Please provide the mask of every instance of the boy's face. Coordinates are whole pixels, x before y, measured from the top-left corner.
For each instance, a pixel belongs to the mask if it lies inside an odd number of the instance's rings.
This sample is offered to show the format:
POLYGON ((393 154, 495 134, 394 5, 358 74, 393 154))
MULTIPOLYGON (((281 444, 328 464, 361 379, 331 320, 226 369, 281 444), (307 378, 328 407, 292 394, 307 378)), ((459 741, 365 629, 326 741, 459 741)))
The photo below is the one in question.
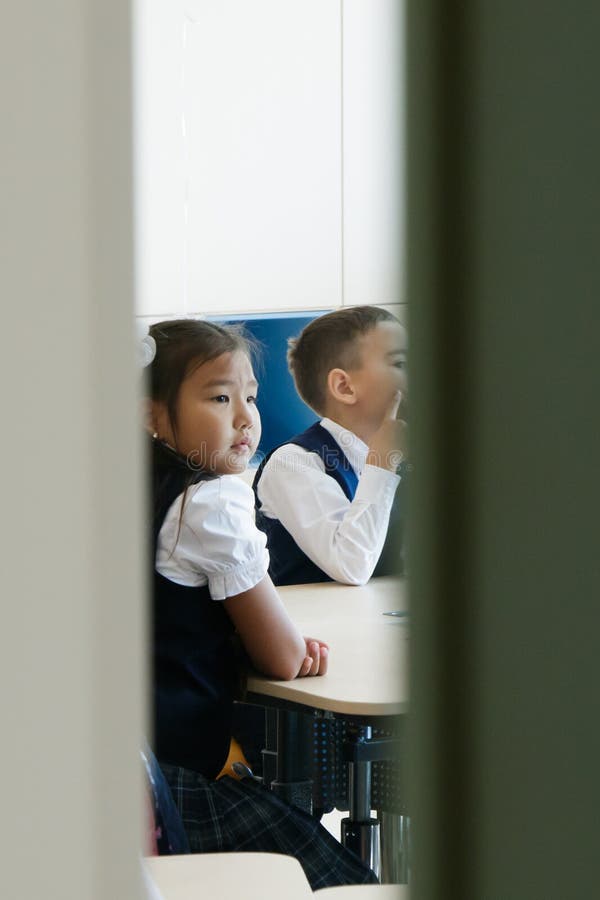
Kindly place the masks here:
POLYGON ((382 321, 359 339, 360 355, 360 365, 349 371, 356 394, 356 409, 360 411, 364 427, 370 431, 377 430, 391 406, 398 392, 402 392, 403 406, 406 399, 407 386, 406 371, 406 356, 407 342, 405 329, 396 322, 382 321))

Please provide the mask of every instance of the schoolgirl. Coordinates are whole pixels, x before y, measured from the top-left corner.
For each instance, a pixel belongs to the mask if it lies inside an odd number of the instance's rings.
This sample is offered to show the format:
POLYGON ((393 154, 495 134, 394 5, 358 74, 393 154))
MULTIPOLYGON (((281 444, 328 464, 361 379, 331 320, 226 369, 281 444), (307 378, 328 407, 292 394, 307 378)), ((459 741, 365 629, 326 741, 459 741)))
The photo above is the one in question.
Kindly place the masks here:
POLYGON ((302 637, 288 616, 267 572, 269 561, 265 537, 253 523, 253 491, 239 478, 260 441, 260 424, 250 346, 238 330, 201 320, 185 319, 158 323, 149 330, 155 356, 149 368, 148 429, 152 436, 153 688, 154 750, 179 808, 192 852, 247 851, 280 852, 298 857, 314 890, 331 885, 375 882, 375 876, 359 859, 340 845, 313 817, 289 805, 252 779, 218 778, 230 749, 232 712, 241 666, 236 640, 254 667, 275 678, 286 679, 324 674, 328 664, 328 646, 317 639, 302 637))

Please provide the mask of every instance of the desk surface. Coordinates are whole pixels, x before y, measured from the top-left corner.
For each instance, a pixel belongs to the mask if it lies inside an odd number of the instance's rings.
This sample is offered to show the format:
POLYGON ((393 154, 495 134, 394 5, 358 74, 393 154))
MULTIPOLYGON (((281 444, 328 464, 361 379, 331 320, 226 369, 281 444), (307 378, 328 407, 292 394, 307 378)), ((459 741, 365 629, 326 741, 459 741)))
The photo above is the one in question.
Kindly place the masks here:
POLYGON ((405 885, 391 885, 364 885, 360 886, 354 885, 321 889, 317 893, 313 895, 314 900, 409 900, 409 888, 405 885))
POLYGON ((163 900, 199 900, 204 897, 213 900, 231 900, 234 896, 246 900, 308 900, 315 897, 331 900, 409 900, 408 887, 399 885, 377 885, 347 886, 322 889, 314 895, 299 863, 291 856, 263 853, 218 853, 214 854, 193 854, 178 856, 148 857, 144 863, 163 900))
POLYGON ((324 640, 330 644, 329 670, 325 676, 303 678, 290 681, 278 681, 253 673, 248 677, 248 690, 255 694, 267 695, 319 709, 349 715, 386 716, 404 713, 408 707, 408 623, 403 619, 383 615, 387 610, 406 609, 405 588, 401 578, 377 578, 362 586, 349 586, 333 583, 287 586, 278 589, 291 616, 303 634, 324 640))
POLYGON ((217 853, 213 854, 194 854, 175 856, 149 857, 144 862, 162 896, 161 900, 199 900, 204 897, 216 900, 228 900, 235 897, 252 900, 308 900, 314 896, 301 866, 295 858, 279 854, 257 853, 217 853))

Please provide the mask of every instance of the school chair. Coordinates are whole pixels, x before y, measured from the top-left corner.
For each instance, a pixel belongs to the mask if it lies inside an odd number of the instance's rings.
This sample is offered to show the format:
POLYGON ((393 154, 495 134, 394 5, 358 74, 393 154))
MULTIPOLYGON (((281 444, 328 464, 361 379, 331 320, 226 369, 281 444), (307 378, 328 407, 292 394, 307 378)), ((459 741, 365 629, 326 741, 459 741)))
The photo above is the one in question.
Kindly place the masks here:
POLYGON ((150 855, 185 854, 190 853, 188 840, 177 808, 166 780, 150 747, 146 744, 140 752, 145 772, 148 791, 147 798, 148 824, 147 831, 146 852, 150 855))

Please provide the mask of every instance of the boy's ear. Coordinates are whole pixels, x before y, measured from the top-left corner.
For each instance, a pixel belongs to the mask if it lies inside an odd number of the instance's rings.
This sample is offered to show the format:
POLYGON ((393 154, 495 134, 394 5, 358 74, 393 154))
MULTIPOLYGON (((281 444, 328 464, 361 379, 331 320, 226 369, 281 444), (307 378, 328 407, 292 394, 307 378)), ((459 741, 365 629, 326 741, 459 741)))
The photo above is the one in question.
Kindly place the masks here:
POLYGON ((329 371, 327 378, 327 384, 329 395, 336 401, 349 405, 353 405, 356 401, 356 392, 351 377, 348 372, 340 368, 335 368, 329 371))

